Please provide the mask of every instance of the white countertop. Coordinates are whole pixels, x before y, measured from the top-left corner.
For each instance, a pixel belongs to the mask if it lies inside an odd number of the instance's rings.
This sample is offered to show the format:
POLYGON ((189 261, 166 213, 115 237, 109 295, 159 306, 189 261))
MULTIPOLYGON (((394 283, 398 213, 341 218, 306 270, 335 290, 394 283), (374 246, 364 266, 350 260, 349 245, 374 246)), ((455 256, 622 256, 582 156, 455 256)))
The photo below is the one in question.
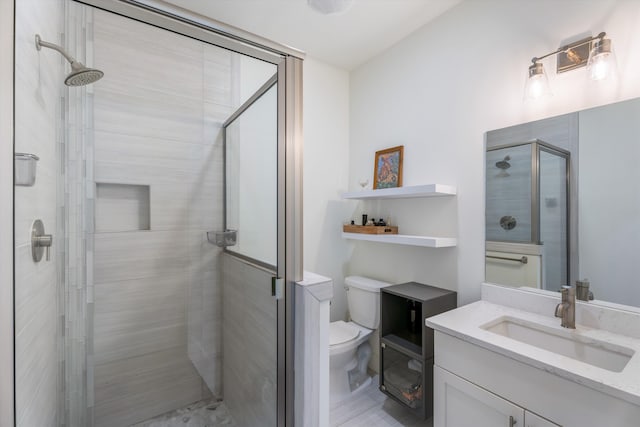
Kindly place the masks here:
POLYGON ((588 327, 577 323, 575 330, 560 327, 560 319, 485 301, 479 301, 427 319, 426 325, 436 330, 542 370, 640 406, 640 339, 619 334, 605 330, 588 327), (621 372, 615 372, 604 369, 494 333, 481 327, 503 317, 512 317, 541 325, 546 329, 556 329, 559 334, 577 334, 582 341, 596 340, 612 346, 621 346, 636 351, 621 372))

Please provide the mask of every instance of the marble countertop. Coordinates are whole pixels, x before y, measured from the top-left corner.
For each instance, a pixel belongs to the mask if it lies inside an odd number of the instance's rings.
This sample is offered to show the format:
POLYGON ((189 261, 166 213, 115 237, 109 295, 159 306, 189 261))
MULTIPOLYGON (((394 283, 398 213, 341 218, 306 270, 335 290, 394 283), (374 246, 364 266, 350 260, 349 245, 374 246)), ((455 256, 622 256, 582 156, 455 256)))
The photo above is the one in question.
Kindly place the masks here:
POLYGON ((577 323, 575 330, 560 327, 560 319, 482 300, 427 319, 426 325, 436 330, 534 367, 640 406, 640 339, 619 334, 605 330, 585 326, 577 323), (492 332, 482 328, 495 323, 502 318, 512 318, 539 325, 545 330, 563 336, 568 334, 582 342, 599 342, 601 347, 623 347, 635 352, 621 372, 615 372, 605 369, 492 332))

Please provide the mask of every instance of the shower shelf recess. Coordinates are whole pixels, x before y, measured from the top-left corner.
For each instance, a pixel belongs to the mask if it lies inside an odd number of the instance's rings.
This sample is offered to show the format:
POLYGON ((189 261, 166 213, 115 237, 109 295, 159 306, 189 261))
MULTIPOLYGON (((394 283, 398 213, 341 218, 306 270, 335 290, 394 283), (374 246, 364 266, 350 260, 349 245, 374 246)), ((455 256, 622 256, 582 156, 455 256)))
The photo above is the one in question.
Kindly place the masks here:
MULTIPOLYGON (((442 184, 427 184, 421 185, 384 189, 366 190, 342 193, 342 199, 365 200, 401 199, 452 196, 456 196, 456 187, 442 184)), ((342 237, 346 239, 405 245, 438 248, 457 246, 457 239, 450 237, 437 237, 395 234, 396 235, 376 235, 370 234, 348 233, 343 232, 342 237)))

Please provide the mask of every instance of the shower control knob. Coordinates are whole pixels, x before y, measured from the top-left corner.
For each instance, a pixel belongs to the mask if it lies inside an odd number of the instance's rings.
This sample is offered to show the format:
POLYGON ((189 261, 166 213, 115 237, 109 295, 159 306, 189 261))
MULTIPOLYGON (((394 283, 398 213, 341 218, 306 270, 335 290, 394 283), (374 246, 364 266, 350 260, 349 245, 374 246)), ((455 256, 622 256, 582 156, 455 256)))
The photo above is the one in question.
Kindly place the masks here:
POLYGON ((511 230, 516 227, 517 223, 516 219, 514 217, 510 216, 504 216, 500 218, 500 225, 503 229, 507 230, 511 230))
POLYGON ((50 261, 50 248, 52 244, 52 235, 48 234, 44 234, 46 235, 39 236, 37 239, 37 244, 39 247, 43 247, 45 248, 46 256, 46 261, 50 261))
POLYGON ((32 247, 32 257, 35 263, 41 261, 45 248, 46 250, 46 261, 50 261, 50 249, 53 242, 53 238, 51 234, 45 234, 44 226, 41 220, 39 219, 33 222, 32 229, 31 243, 32 247))

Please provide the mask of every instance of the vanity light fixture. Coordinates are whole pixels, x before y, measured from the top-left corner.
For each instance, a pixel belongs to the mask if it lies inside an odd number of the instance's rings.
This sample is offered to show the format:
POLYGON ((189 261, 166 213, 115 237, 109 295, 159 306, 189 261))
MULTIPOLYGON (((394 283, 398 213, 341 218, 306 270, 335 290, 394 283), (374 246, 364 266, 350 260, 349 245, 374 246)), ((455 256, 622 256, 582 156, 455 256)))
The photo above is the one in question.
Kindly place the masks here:
POLYGON ((528 69, 528 74, 525 89, 525 100, 540 98, 551 94, 547 76, 541 60, 557 54, 557 63, 556 72, 560 73, 586 66, 591 80, 604 80, 612 74, 615 67, 615 59, 611 45, 611 40, 605 37, 607 33, 601 32, 596 36, 590 37, 565 45, 554 51, 539 57, 532 58, 532 64, 528 69))

